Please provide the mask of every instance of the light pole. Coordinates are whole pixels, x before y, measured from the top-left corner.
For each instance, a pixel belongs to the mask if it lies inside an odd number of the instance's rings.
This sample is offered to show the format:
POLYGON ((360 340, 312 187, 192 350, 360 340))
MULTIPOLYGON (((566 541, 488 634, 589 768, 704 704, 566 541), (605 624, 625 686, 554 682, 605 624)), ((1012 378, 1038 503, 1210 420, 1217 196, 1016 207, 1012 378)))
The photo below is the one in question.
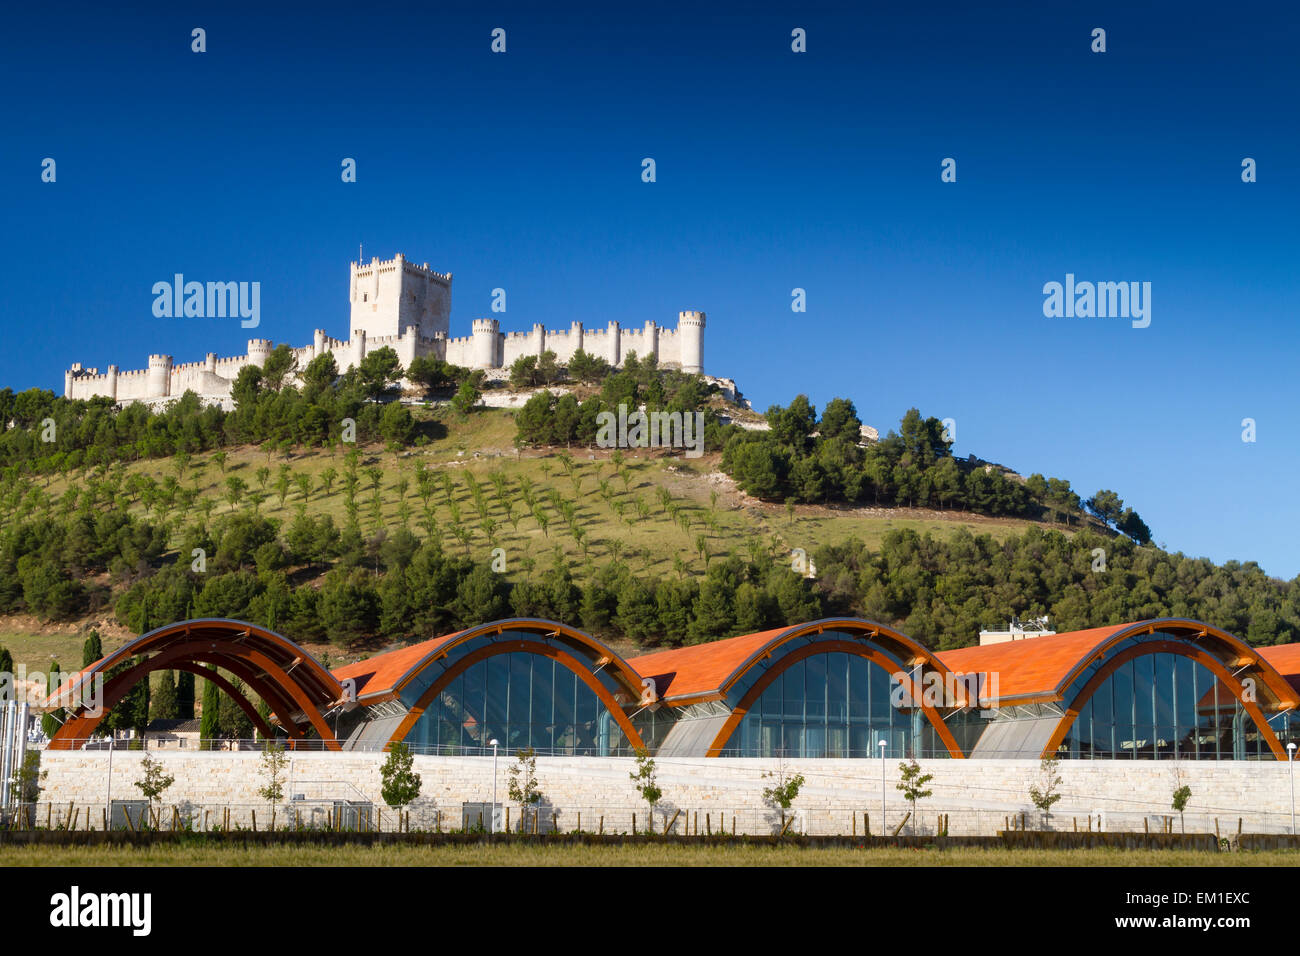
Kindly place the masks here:
POLYGON ((1294 758, 1297 745, 1293 742, 1287 744, 1290 779, 1291 801, 1291 834, 1294 836, 1296 832, 1295 817, 1295 798, 1294 775, 1294 758))
POLYGON ((881 794, 882 800, 881 829, 881 836, 885 835, 886 821, 886 751, 887 743, 883 738, 878 743, 881 755, 882 779, 882 790, 881 794))
POLYGON ((493 749, 493 775, 492 804, 490 812, 489 834, 495 835, 495 817, 497 797, 497 750, 499 742, 496 738, 492 738, 489 742, 493 749))

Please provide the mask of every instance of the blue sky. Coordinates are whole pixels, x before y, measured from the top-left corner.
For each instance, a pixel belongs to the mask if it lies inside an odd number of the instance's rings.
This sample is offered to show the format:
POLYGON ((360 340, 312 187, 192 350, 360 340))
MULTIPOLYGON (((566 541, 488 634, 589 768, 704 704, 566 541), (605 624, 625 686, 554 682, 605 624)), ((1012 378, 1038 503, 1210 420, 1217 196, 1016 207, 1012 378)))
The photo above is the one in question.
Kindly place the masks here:
POLYGON ((957 421, 956 451, 1071 480, 1082 494, 1113 487, 1173 551, 1256 562, 1280 577, 1300 573, 1300 552, 1288 530, 1300 524, 1300 398, 1296 224, 1300 147, 1295 114, 1297 22, 1280 3, 1235 10, 1190 4, 926 4, 874 9, 858 4, 596 6, 443 4, 372 7, 324 4, 267 14, 256 4, 169 6, 150 13, 72 6, 12 10, 0 46, 9 112, 0 158, 6 349, 0 352, 0 384, 60 390, 67 365, 142 367, 151 351, 194 362, 209 350, 240 355, 250 334, 307 345, 316 326, 346 336, 348 260, 398 252, 454 274, 452 335, 489 310, 493 287, 509 293, 502 327, 674 323, 681 309, 706 310, 705 370, 734 377, 759 410, 804 391, 819 405, 845 395, 883 432, 910 406, 957 421), (154 319, 150 287, 178 272, 195 279, 261 281, 262 326, 251 334, 232 319, 154 319), (1151 327, 1134 330, 1124 318, 1044 318, 1042 286, 1069 273, 1085 280, 1152 282, 1151 327), (507 53, 489 52, 492 28, 507 29, 507 53), (790 52, 792 28, 807 30, 808 53, 790 52), (1107 53, 1090 52, 1092 28, 1107 29, 1107 53), (957 183, 940 182, 942 158, 957 159, 957 183), (207 53, 190 52, 190 30, 207 30, 207 53), (1241 182, 1242 158, 1258 161, 1258 183, 1241 182), (57 160, 57 183, 40 182, 42 158, 57 160), (341 182, 342 158, 357 159, 358 182, 341 182), (642 158, 657 160, 657 183, 640 181, 642 158), (807 313, 790 311, 794 287, 807 290, 807 313), (1257 420, 1257 442, 1240 440, 1246 417, 1257 420))

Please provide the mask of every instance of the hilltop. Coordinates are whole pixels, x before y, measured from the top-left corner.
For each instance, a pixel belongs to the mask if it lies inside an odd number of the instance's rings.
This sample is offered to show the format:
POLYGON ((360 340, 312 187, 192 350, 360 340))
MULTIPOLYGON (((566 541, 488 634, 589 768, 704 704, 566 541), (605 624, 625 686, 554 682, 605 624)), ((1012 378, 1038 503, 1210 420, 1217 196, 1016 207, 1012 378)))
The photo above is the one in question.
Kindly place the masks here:
POLYGON ((483 376, 450 367, 428 369, 423 401, 392 402, 396 363, 346 373, 307 368, 304 390, 241 372, 233 413, 183 398, 163 412, 60 399, 46 393, 0 394, 0 410, 11 423, 0 439, 0 610, 0 642, 30 666, 76 665, 84 633, 97 628, 106 649, 150 627, 191 616, 232 616, 272 627, 336 662, 511 614, 550 617, 577 623, 627 654, 649 647, 705 641, 836 613, 860 614, 902 628, 932 647, 962 646, 1014 615, 1048 615, 1063 630, 1168 614, 1200 617, 1259 643, 1282 642, 1300 629, 1300 586, 1266 577, 1255 565, 1216 565, 1154 548, 1145 524, 1109 490, 1081 501, 1066 482, 953 456, 940 422, 910 409, 884 438, 873 442, 851 403, 837 398, 819 414, 803 396, 759 416, 702 378, 634 362, 565 383, 565 396, 537 388, 563 378, 563 370, 529 368, 514 376, 515 408, 482 408, 483 376), (619 403, 703 415, 707 441, 699 458, 671 449, 594 447, 597 416, 619 403), (34 441, 44 421, 57 425, 55 442, 34 441))

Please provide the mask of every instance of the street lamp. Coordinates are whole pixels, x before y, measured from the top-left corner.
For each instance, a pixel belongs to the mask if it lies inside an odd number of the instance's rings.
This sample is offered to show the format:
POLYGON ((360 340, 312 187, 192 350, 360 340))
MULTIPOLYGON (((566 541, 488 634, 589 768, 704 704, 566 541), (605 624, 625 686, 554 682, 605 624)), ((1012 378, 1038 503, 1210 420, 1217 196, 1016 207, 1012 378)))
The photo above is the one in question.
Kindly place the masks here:
POLYGON ((887 742, 882 738, 879 743, 882 765, 882 795, 881 835, 885 835, 886 819, 886 762, 885 764, 887 742))
POLYGON ((495 817, 497 797, 497 750, 499 742, 496 738, 492 738, 489 742, 493 749, 493 775, 492 804, 490 812, 489 834, 495 835, 495 817))
POLYGON ((1294 836, 1296 832, 1295 817, 1295 798, 1294 775, 1294 760, 1295 752, 1297 747, 1296 743, 1292 742, 1287 744, 1288 758, 1290 777, 1291 803, 1291 834, 1294 836))

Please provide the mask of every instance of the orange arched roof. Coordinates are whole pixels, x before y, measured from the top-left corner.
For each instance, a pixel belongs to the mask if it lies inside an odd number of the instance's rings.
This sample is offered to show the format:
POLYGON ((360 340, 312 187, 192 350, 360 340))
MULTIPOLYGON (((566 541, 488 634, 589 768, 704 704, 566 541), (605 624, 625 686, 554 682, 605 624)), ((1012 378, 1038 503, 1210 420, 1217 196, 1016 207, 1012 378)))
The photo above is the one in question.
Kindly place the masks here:
POLYGON ((901 633, 874 622, 852 618, 831 618, 788 627, 778 628, 703 644, 677 648, 631 658, 627 663, 641 675, 654 679, 659 696, 668 703, 682 704, 694 700, 722 697, 744 673, 767 657, 780 645, 797 638, 826 631, 849 631, 884 642, 906 659, 906 664, 927 663, 933 670, 947 670, 942 662, 921 645, 901 633))
POLYGON ((406 674, 439 649, 450 643, 460 632, 428 640, 406 647, 378 654, 370 658, 334 669, 331 674, 341 683, 350 678, 355 680, 358 699, 363 699, 393 692, 395 684, 406 674))
POLYGON ((591 658, 597 662, 596 668, 607 668, 617 675, 635 700, 640 695, 640 677, 630 665, 600 641, 582 631, 557 622, 542 619, 518 618, 491 622, 381 654, 334 670, 333 675, 337 680, 356 679, 358 700, 372 703, 381 698, 395 696, 429 664, 460 644, 482 637, 499 635, 509 631, 521 631, 543 636, 561 638, 573 645, 581 646, 591 658))
POLYGON ((686 646, 630 658, 626 662, 642 676, 654 679, 660 697, 694 697, 719 690, 726 678, 751 656, 789 628, 780 628, 702 644, 686 646))
POLYGON ((1027 703, 1059 700, 1072 682, 1084 669, 1130 638, 1158 632, 1204 641, 1208 650, 1234 670, 1248 668, 1256 672, 1281 706, 1292 707, 1300 705, 1294 682, 1273 666, 1275 660, 1300 673, 1300 649, 1289 651, 1285 647, 1254 649, 1238 638, 1202 622, 1183 619, 1155 619, 941 652, 937 655, 954 673, 996 673, 998 700, 1004 703, 1027 703))
POLYGON ((941 651, 936 656, 955 673, 997 673, 999 698, 1015 698, 1054 694, 1075 665, 1119 632, 1133 626, 1129 623, 987 645, 941 651))
POLYGON ((1300 642, 1283 645, 1262 646, 1257 648, 1260 656, 1282 675, 1293 688, 1300 692, 1300 642))

